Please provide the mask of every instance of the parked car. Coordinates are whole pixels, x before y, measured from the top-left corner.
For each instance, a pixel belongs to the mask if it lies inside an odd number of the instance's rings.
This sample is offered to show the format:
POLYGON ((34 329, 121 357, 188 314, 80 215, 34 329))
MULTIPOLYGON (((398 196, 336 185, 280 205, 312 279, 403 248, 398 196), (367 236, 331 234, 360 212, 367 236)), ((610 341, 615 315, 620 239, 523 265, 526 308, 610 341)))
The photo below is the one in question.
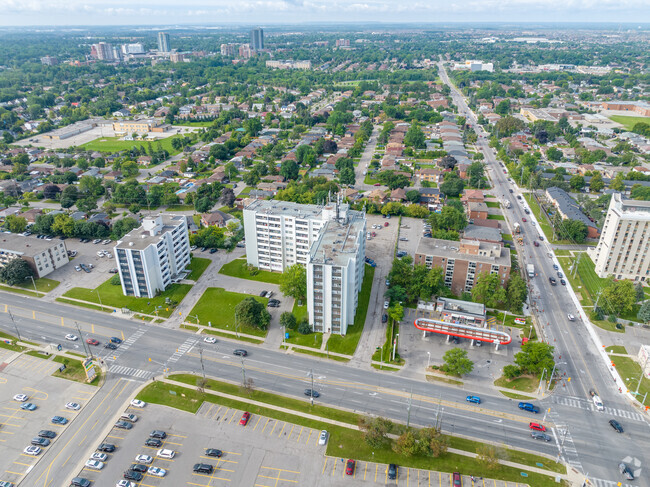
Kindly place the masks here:
POLYGON ((139 472, 132 470, 126 470, 123 475, 124 479, 131 480, 133 480, 137 482, 142 480, 143 476, 143 474, 139 472))
POLYGON ((173 459, 175 456, 175 451, 171 449, 159 449, 156 454, 157 457, 167 459, 173 459))
POLYGON ((389 464, 387 473, 388 479, 395 480, 397 477, 398 472, 398 468, 396 464, 389 464))
POLYGON ((35 404, 28 402, 24 402, 20 407, 20 409, 29 411, 33 411, 37 409, 38 408, 35 404))
POLYGON ((326 445, 329 435, 328 431, 324 430, 322 430, 319 437, 319 445, 322 446, 326 445))
POLYGON ((222 457, 223 453, 221 450, 213 448, 209 448, 205 450, 205 454, 206 456, 215 457, 219 458, 222 457))
POLYGON ((68 421, 66 418, 59 416, 55 416, 51 418, 51 423, 55 424, 64 425, 68 423, 68 421))
POLYGON ((71 481, 71 486, 78 487, 90 487, 91 483, 91 481, 85 478, 79 477, 74 477, 71 481))
POLYGON ((130 406, 141 408, 145 407, 147 403, 143 401, 137 399, 133 399, 130 404, 132 405, 130 406))
POLYGON ((114 444, 107 443, 103 443, 98 446, 97 450, 101 452, 106 452, 110 453, 114 452, 116 448, 114 444))
POLYGON ((68 402, 67 404, 66 402, 65 408, 71 410, 79 410, 81 407, 78 403, 74 402, 68 402))
POLYGON ((248 412, 244 412, 239 422, 240 425, 245 426, 246 426, 250 418, 250 413, 248 412))
POLYGON ((159 477, 163 477, 166 475, 167 471, 164 469, 159 467, 153 466, 152 466, 148 468, 147 472, 150 476, 151 475, 159 477))
POLYGON ((356 462, 352 459, 348 459, 346 463, 346 466, 345 471, 346 475, 353 475, 355 470, 356 462))
POLYGON ((125 429, 127 430, 132 429, 133 425, 132 423, 125 421, 120 420, 116 422, 114 426, 119 429, 125 429))
POLYGON ((167 436, 166 432, 159 430, 153 430, 149 435, 150 438, 165 439, 167 436))
POLYGON ((31 445, 33 445, 43 447, 49 446, 50 442, 50 440, 46 438, 39 437, 35 437, 30 441, 31 445))
POLYGON ((42 430, 38 432, 38 436, 42 438, 45 438, 52 439, 56 437, 56 432, 49 430, 42 430))
POLYGON ((23 394, 17 394, 13 396, 13 400, 20 402, 24 402, 28 400, 29 398, 27 395, 23 394))
POLYGON ((193 466, 193 472, 198 473, 208 474, 212 474, 213 470, 214 469, 212 465, 208 464, 200 463, 198 463, 193 466))
POLYGON ((383 313, 381 319, 382 323, 386 323, 388 319, 388 315, 385 313, 383 313))
POLYGON ((462 478, 460 473, 458 472, 454 472, 452 476, 453 487, 462 487, 462 478))
POLYGON ((39 446, 35 446, 33 445, 26 447, 23 451, 23 453, 27 455, 36 456, 40 454, 42 450, 39 446))
POLYGON ((384 301, 384 306, 383 304, 384 309, 388 309, 389 305, 389 301, 385 300, 387 301, 384 301))

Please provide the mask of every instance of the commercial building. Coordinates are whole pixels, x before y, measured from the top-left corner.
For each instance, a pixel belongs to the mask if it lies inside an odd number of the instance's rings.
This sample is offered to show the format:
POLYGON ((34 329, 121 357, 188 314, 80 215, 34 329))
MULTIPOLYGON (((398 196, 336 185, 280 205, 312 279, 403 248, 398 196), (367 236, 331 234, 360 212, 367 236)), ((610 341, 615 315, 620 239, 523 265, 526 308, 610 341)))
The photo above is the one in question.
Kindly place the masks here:
POLYGON ((364 212, 350 210, 349 205, 336 202, 325 205, 303 205, 289 202, 266 200, 257 200, 244 208, 244 226, 246 241, 247 264, 266 270, 282 272, 291 265, 302 264, 307 268, 307 301, 310 323, 316 331, 345 334, 348 326, 353 322, 364 271, 366 218, 364 212))
POLYGON ((158 35, 158 51, 161 52, 169 52, 171 51, 169 34, 165 32, 159 32, 158 35))
POLYGON ((49 56, 45 56, 40 59, 42 64, 44 65, 51 66, 58 65, 59 61, 57 57, 49 56))
POLYGON ((264 50, 264 33, 262 28, 256 28, 251 30, 250 34, 251 38, 250 46, 253 51, 260 51, 264 50))
POLYGON ((27 262, 37 278, 43 277, 68 263, 69 260, 65 243, 59 240, 53 241, 48 241, 43 239, 29 238, 21 235, 13 234, 1 234, 0 243, 0 267, 3 267, 15 259, 21 259, 27 262))
POLYGON ((479 274, 487 272, 491 274, 498 274, 501 285, 505 286, 510 276, 511 266, 510 250, 498 244, 465 239, 459 242, 432 238, 421 238, 416 251, 414 262, 419 265, 425 265, 429 268, 440 267, 444 270, 444 284, 451 289, 454 294, 459 295, 465 292, 470 292, 479 274))
POLYGON ((123 44, 121 47, 122 53, 126 55, 141 54, 145 54, 145 49, 143 44, 141 43, 133 43, 129 44, 123 44))
POLYGON ((165 132, 166 127, 155 119, 141 119, 139 120, 121 120, 113 123, 113 129, 116 135, 125 134, 129 135, 135 132, 139 134, 153 132, 165 132))
POLYGON ((114 60, 114 54, 113 47, 110 43, 100 42, 91 46, 91 57, 100 60, 114 60))
POLYGON ((597 275, 604 278, 612 274, 616 279, 626 279, 647 281, 650 274, 650 201, 623 200, 620 193, 614 193, 612 196, 599 241, 595 249, 589 249, 588 252, 595 264, 595 271, 597 275))
POLYGON ((494 68, 492 63, 484 63, 483 61, 473 60, 467 60, 463 63, 458 63, 454 65, 454 70, 460 70, 467 69, 473 72, 480 71, 484 71, 493 72, 494 68))
POLYGON ((266 67, 272 68, 285 69, 311 69, 312 65, 310 60, 296 60, 298 61, 290 60, 266 60, 266 67))
POLYGON ((62 128, 51 131, 42 135, 43 139, 56 140, 63 140, 80 134, 91 130, 98 125, 95 121, 84 120, 62 128))
POLYGON ((165 215, 150 217, 144 219, 141 226, 124 236, 114 247, 114 253, 116 257, 124 295, 131 296, 152 298, 160 291, 164 290, 175 280, 180 278, 190 261, 190 247, 187 220, 185 216, 165 215))

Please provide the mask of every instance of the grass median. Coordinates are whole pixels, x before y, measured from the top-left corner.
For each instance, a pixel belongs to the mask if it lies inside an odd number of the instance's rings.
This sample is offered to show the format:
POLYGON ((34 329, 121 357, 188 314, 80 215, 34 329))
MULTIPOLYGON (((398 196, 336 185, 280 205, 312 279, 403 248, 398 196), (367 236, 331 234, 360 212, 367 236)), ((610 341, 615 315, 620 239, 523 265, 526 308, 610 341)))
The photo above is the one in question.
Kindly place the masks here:
MULTIPOLYGON (((522 479, 520 469, 501 465, 488 472, 477 459, 454 453, 447 453, 437 458, 422 456, 403 457, 392 450, 393 441, 388 441, 384 447, 372 448, 364 441, 362 433, 354 428, 358 424, 359 416, 353 413, 322 406, 310 406, 310 402, 254 390, 249 395, 236 385, 211 380, 207 381, 205 388, 227 393, 239 398, 232 399, 199 392, 195 387, 200 377, 184 374, 173 374, 170 379, 188 384, 188 388, 156 381, 149 385, 138 394, 137 398, 147 402, 165 405, 195 414, 204 401, 291 423, 316 429, 326 429, 331 433, 326 453, 332 456, 381 463, 396 463, 402 466, 447 472, 462 471, 468 474, 483 475, 502 480, 518 482, 522 479), (345 423, 353 427, 338 426, 315 419, 303 417, 305 413, 345 423), (287 412, 250 404, 249 399, 291 410, 287 412)), ((565 473, 564 467, 546 458, 514 450, 498 449, 499 458, 533 466, 540 463, 550 471, 565 473)), ((475 452, 482 443, 467 439, 448 437, 450 446, 465 451, 475 452)), ((545 487, 556 485, 553 477, 527 471, 527 482, 531 485, 545 487)), ((404 426, 397 424, 393 429, 396 434, 404 430, 404 426)))
POLYGON ((190 273, 186 279, 190 280, 197 281, 205 271, 212 262, 212 260, 210 259, 196 257, 192 257, 190 262, 186 269, 190 271, 190 273))
POLYGON ((218 273, 238 278, 273 284, 279 284, 282 274, 280 273, 263 270, 248 266, 246 259, 236 259, 223 265, 218 273))
POLYGON ((78 382, 85 383, 96 386, 100 383, 101 371, 96 365, 95 367, 97 375, 90 384, 86 379, 86 373, 84 369, 82 361, 62 356, 54 356, 53 361, 65 365, 65 369, 63 371, 57 370, 52 374, 54 377, 58 377, 78 382))

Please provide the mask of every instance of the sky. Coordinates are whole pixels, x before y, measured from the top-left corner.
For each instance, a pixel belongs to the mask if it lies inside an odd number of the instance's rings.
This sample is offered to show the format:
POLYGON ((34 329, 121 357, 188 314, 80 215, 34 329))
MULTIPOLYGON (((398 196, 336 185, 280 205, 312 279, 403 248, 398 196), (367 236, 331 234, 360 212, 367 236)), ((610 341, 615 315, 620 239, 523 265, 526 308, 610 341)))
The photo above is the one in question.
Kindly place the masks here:
POLYGON ((585 22, 644 23, 650 22, 650 0, 154 0, 0 0, 0 26, 134 25, 219 24, 241 23, 246 24, 287 24, 312 22, 416 22, 420 23, 455 22, 585 22))

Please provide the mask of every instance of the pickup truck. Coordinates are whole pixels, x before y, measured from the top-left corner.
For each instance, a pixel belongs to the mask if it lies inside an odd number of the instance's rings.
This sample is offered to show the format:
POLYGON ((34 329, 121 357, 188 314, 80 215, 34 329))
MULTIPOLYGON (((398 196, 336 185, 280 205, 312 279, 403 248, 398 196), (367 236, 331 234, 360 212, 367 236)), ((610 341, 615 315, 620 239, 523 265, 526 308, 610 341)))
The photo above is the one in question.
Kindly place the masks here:
POLYGON ((532 412, 536 414, 540 412, 540 409, 536 406, 530 403, 522 402, 521 401, 518 405, 519 409, 520 409, 532 412))

